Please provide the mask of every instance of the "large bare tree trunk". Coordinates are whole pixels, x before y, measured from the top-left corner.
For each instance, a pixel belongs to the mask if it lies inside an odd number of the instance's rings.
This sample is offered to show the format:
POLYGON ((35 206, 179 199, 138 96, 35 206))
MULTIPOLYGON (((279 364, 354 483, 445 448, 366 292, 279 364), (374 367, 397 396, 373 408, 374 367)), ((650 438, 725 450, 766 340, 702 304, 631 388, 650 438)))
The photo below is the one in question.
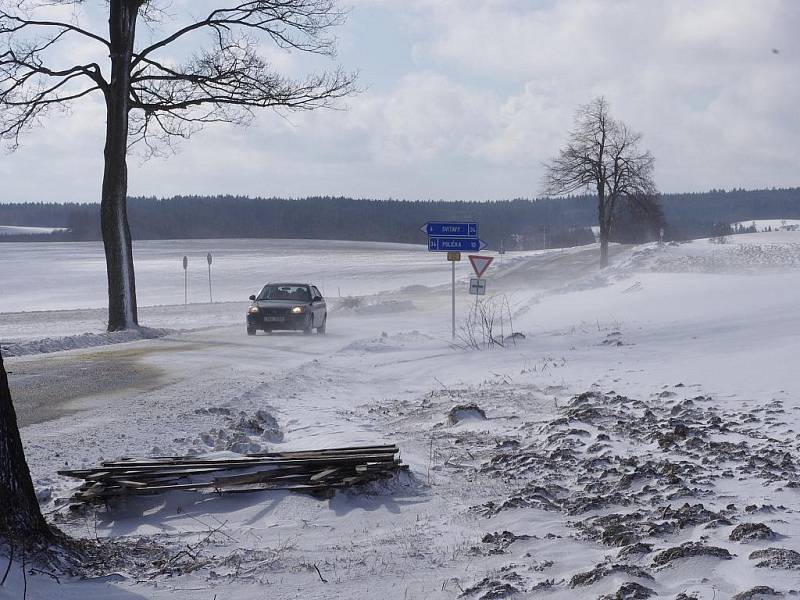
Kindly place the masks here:
POLYGON ((131 236, 127 216, 127 152, 130 103, 130 67, 133 50, 136 21, 139 2, 135 0, 111 0, 109 23, 112 68, 110 84, 106 90, 107 120, 101 207, 101 226, 107 265, 109 308, 108 331, 114 331, 138 327, 138 320, 131 236))
POLYGON ((608 254, 608 249, 609 241, 607 232, 601 230, 600 239, 600 249, 601 253, 600 264, 601 268, 607 267, 609 263, 608 254))
POLYGON ((601 268, 608 266, 608 249, 609 237, 607 212, 608 208, 605 196, 605 186, 602 184, 597 187, 598 201, 598 214, 599 236, 601 255, 600 264, 601 268))
POLYGON ((13 546, 49 541, 52 537, 52 533, 41 513, 25 457, 6 374, 1 353, 0 355, 0 540, 13 546))

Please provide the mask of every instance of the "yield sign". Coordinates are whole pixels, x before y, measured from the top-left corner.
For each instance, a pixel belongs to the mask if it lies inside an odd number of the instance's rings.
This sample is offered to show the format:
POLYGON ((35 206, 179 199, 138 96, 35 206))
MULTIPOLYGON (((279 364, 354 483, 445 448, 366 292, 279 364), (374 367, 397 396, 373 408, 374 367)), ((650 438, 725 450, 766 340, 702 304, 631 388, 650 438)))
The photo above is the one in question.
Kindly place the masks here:
POLYGON ((469 260, 477 277, 480 278, 492 262, 494 259, 493 257, 476 255, 469 255, 469 260))

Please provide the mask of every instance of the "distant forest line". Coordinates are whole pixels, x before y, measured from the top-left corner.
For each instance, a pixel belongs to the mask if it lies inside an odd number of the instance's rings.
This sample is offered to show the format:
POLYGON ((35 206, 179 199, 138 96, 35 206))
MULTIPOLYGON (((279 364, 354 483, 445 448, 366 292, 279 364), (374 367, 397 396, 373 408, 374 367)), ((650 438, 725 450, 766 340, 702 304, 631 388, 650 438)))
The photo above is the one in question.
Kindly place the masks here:
MULTIPOLYGON (((480 227, 480 237, 497 250, 502 242, 507 249, 526 249, 571 246, 594 242, 590 227, 596 224, 596 200, 590 196, 478 202, 375 200, 338 197, 313 197, 301 199, 257 198, 234 196, 180 196, 171 198, 134 197, 129 200, 128 210, 133 239, 274 238, 424 243, 426 238, 419 229, 426 221, 449 220, 477 221, 480 227)), ((663 225, 666 239, 689 239, 730 233, 730 223, 760 219, 781 219, 800 218, 800 188, 761 190, 715 190, 699 193, 663 194, 657 197, 663 214, 642 219, 633 211, 621 209, 616 241, 637 242, 657 239, 659 229, 663 225)), ((73 203, 0 203, 0 225, 56 227, 68 230, 47 235, 17 235, 0 237, 1 241, 91 241, 100 239, 99 208, 97 204, 73 203)))

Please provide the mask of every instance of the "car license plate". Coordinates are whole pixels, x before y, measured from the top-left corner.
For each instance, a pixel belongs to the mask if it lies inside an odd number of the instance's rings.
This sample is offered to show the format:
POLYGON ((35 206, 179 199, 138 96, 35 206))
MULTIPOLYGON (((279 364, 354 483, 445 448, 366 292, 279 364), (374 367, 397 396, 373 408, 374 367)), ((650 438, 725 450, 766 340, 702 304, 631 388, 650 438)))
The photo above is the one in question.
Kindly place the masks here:
POLYGON ((284 321, 284 317, 278 316, 268 316, 264 318, 265 323, 266 322, 282 322, 284 321))

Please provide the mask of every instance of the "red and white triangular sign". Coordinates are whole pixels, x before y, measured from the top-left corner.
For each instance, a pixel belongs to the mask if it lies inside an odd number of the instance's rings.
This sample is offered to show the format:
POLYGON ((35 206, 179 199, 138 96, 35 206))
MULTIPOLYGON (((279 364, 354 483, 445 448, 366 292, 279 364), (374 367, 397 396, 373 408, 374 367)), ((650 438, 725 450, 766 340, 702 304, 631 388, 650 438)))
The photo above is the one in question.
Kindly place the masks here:
POLYGON ((494 259, 493 257, 476 255, 469 255, 468 257, 471 264, 475 273, 477 278, 480 278, 492 262, 494 259))

